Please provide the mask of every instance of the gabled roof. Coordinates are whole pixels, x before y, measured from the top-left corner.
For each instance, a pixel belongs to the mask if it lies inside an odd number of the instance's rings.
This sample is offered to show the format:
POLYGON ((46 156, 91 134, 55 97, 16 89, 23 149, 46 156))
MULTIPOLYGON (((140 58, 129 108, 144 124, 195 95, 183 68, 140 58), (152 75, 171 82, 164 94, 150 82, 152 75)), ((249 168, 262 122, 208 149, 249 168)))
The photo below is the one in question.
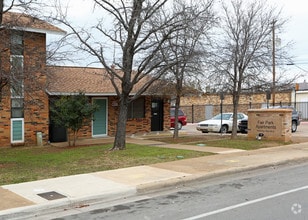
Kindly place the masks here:
POLYGON ((105 70, 101 68, 81 67, 52 66, 48 66, 47 69, 48 83, 47 88, 47 92, 51 95, 68 95, 74 93, 83 92, 89 95, 115 95, 116 93, 111 83, 105 70))
POLYGON ((47 22, 29 15, 13 12, 6 12, 3 14, 2 27, 4 27, 10 29, 17 29, 34 32, 41 33, 48 33, 63 34, 67 33, 65 31, 47 22))
MULTIPOLYGON (((105 69, 101 68, 83 67, 52 66, 47 66, 47 74, 48 78, 47 82, 47 93, 50 95, 69 95, 78 93, 82 92, 89 96, 116 96, 117 94, 105 69)), ((162 95, 162 88, 156 89, 158 88, 153 89, 149 89, 146 93, 146 95, 162 95)), ((144 78, 135 85, 131 95, 135 94, 141 87, 148 78, 144 78)), ((121 87, 119 79, 116 83, 117 85, 117 89, 121 87)))

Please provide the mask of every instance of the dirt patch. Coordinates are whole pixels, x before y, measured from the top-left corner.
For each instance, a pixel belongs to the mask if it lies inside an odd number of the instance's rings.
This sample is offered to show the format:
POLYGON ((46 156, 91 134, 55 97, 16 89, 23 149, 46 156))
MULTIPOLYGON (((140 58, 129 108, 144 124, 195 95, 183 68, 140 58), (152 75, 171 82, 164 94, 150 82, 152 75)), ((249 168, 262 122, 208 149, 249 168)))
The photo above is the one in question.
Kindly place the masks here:
POLYGON ((0 169, 4 168, 8 168, 16 166, 16 164, 14 163, 0 163, 0 169))
POLYGON ((172 136, 167 136, 151 137, 147 137, 147 139, 151 140, 158 141, 175 144, 186 144, 204 141, 220 140, 225 139, 230 139, 230 135, 221 135, 211 134, 209 135, 185 135, 178 137, 180 138, 175 139, 174 140, 172 136))
POLYGON ((0 203, 0 210, 4 210, 14 208, 25 206, 33 205, 34 203, 8 190, 1 187, 0 188, 0 197, 3 202, 0 203))
POLYGON ((291 140, 292 140, 293 143, 303 143, 308 142, 308 137, 298 136, 292 136, 291 140))

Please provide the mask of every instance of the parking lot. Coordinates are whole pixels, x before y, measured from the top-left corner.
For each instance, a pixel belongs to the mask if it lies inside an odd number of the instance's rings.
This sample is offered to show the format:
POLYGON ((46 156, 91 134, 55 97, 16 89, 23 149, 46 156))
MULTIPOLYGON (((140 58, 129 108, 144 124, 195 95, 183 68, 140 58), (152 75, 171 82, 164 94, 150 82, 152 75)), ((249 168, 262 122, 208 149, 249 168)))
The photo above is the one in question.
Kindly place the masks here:
MULTIPOLYGON (((308 139, 308 121, 302 121, 300 125, 298 127, 296 132, 291 134, 293 135, 291 136, 298 137, 307 137, 308 139)), ((199 135, 203 134, 201 132, 196 130, 197 123, 189 123, 185 126, 183 126, 182 130, 180 132, 187 134, 195 135, 199 135)), ((204 135, 208 135, 212 133, 204 133, 204 135)))

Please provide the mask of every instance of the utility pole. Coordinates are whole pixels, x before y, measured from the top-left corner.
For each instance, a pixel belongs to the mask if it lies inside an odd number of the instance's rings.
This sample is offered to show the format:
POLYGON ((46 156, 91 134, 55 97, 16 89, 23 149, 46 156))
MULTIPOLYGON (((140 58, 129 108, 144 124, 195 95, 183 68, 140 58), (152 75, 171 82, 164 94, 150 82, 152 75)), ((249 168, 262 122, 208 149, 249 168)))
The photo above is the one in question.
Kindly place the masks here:
POLYGON ((276 90, 275 85, 276 75, 275 70, 276 72, 275 67, 275 61, 276 63, 275 58, 275 26, 276 20, 273 20, 272 25, 272 72, 273 76, 272 89, 272 106, 275 106, 275 88, 276 90))

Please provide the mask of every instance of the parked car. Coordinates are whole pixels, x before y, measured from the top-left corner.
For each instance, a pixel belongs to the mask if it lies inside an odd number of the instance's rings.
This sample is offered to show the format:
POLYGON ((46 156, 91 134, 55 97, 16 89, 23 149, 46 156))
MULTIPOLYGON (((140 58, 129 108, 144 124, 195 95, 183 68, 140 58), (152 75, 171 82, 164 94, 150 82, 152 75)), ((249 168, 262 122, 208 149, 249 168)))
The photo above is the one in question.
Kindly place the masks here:
POLYGON ((238 128, 241 134, 242 132, 243 134, 248 132, 248 117, 247 119, 243 119, 239 121, 238 128))
MULTIPOLYGON (((233 119, 233 113, 228 112, 230 113, 225 113, 219 114, 215 116, 211 119, 199 122, 196 128, 197 130, 203 132, 201 133, 216 132, 226 133, 232 131, 233 119)), ((248 117, 246 114, 242 113, 238 113, 237 116, 237 120, 238 122, 241 120, 248 118, 248 117)))
MULTIPOLYGON (((296 110, 294 107, 290 106, 275 106, 274 108, 291 109, 292 109, 292 115, 291 130, 292 132, 296 132, 297 130, 297 126, 301 125, 300 124, 300 115, 296 110)), ((247 133, 248 131, 248 118, 240 121, 238 126, 241 133, 247 133)))
POLYGON ((292 115, 291 130, 292 132, 296 132, 297 130, 297 126, 301 125, 300 124, 300 115, 296 110, 294 107, 290 106, 276 106, 275 108, 291 109, 292 109, 292 115))
MULTIPOLYGON (((183 125, 184 127, 187 123, 187 117, 184 112, 180 109, 178 111, 178 130, 181 130, 183 125)), ((171 108, 170 111, 170 116, 171 128, 174 128, 175 126, 175 108, 171 108)))

